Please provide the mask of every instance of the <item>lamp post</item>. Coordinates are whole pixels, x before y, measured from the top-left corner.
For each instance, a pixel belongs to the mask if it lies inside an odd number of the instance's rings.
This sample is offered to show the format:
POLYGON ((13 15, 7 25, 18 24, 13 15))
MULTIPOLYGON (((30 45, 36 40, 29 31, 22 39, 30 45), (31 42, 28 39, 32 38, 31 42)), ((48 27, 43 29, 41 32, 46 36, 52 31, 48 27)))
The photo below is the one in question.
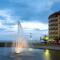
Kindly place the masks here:
POLYGON ((32 33, 30 33, 30 40, 32 40, 32 33))

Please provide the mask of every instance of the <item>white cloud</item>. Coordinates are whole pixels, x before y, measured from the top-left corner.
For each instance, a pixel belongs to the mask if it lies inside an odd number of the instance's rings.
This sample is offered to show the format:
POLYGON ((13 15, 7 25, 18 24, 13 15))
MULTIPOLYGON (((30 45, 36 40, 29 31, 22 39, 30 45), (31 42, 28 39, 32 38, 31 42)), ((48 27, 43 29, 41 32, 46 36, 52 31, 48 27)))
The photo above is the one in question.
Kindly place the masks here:
MULTIPOLYGON (((5 30, 4 31, 9 31, 12 32, 13 31, 13 32, 16 32, 17 31, 17 23, 16 20, 13 19, 13 17, 11 16, 11 13, 8 11, 7 10, 0 10, 0 16, 4 17, 5 20, 0 20, 0 28, 4 28, 5 30), (9 23, 13 23, 11 25, 8 25, 9 23), (8 24, 7 23, 8 23, 8 24)), ((34 29, 37 28, 37 29, 44 30, 44 29, 48 29, 48 24, 42 23, 42 22, 34 22, 34 21, 29 21, 29 22, 21 22, 23 29, 34 29)))
MULTIPOLYGON (((0 31, 0 35, 5 36, 7 37, 9 34, 9 38, 11 34, 11 38, 14 36, 16 36, 17 34, 18 29, 17 31, 18 26, 18 22, 15 22, 18 20, 16 18, 16 21, 15 21, 11 15, 12 14, 5 10, 0 10, 0 16, 4 17, 4 20, 1 20, 0 18, 0 28, 3 28, 5 30, 1 32, 0 31), (9 25, 9 23, 12 23, 12 25, 9 25), (7 23, 8 23, 8 24, 7 25, 7 23), (12 35, 13 35, 13 36, 12 36, 12 35)), ((30 21, 26 22, 28 21, 21 22, 21 24, 23 28, 23 29, 27 29, 27 30, 28 31, 28 29, 31 29, 32 30, 30 31, 28 32, 25 31, 25 30, 23 31, 27 34, 28 34, 32 31, 33 33, 35 36, 33 36, 37 38, 33 38, 33 39, 37 39, 38 37, 38 41, 40 38, 40 34, 42 34, 42 31, 39 33, 39 30, 38 32, 34 31, 33 32, 32 29, 39 29, 42 30, 48 29, 48 24, 40 22, 35 21, 33 20, 34 21, 30 21), (37 36, 36 35, 37 33, 37 36)), ((45 34, 45 30, 43 33, 44 34, 45 34)), ((29 37, 30 36, 26 37, 29 38, 29 37)), ((21 19, 21 21, 22 21, 22 20, 21 19)), ((15 38, 16 38, 17 37, 15 37, 15 38)), ((6 39, 7 39, 7 38, 6 37, 6 39)))
POLYGON ((10 26, 7 24, 13 24, 14 22, 13 17, 10 12, 9 10, 0 10, 0 15, 3 19, 4 20, 0 19, 0 28, 3 28, 5 32, 6 31, 13 31, 13 29, 15 30, 15 26, 11 25, 10 26), (12 27, 13 27, 13 28, 9 28, 12 27))
POLYGON ((0 28, 4 27, 3 26, 2 22, 0 20, 0 28))
POLYGON ((5 28, 7 29, 4 31, 8 32, 6 31, 11 32, 15 32, 16 34, 17 30, 17 25, 13 25, 11 27, 5 28))
MULTIPOLYGON (((48 29, 48 24, 43 23, 39 22, 33 22, 35 21, 31 22, 21 22, 21 24, 24 30, 25 29, 38 29, 43 30, 48 29)), ((1 27, 5 28, 5 31, 8 31, 13 32, 11 31, 16 32, 17 32, 17 28, 18 28, 17 24, 9 26, 8 27, 4 25, 1 25, 1 22, 0 24, 1 26, 0 27, 3 28, 1 27)))
POLYGON ((23 28, 28 29, 35 29, 36 28, 41 30, 48 29, 48 24, 43 23, 39 22, 33 22, 35 21, 31 22, 25 22, 21 23, 23 28))
POLYGON ((10 12, 9 10, 0 10, 0 17, 1 15, 4 19, 5 17, 5 20, 10 20, 11 17, 10 12))

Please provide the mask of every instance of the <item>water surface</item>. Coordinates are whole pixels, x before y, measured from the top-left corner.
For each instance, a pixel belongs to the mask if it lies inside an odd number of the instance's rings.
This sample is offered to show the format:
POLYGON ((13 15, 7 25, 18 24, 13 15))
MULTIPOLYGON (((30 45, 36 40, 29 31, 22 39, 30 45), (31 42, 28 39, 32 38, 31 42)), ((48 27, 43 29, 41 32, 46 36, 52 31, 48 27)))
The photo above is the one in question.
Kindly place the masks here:
POLYGON ((46 50, 40 49, 32 49, 26 50, 23 52, 19 54, 17 54, 11 53, 11 48, 5 48, 7 47, 3 48, 0 48, 0 60, 60 60, 60 51, 55 50, 51 50, 45 49, 46 50))

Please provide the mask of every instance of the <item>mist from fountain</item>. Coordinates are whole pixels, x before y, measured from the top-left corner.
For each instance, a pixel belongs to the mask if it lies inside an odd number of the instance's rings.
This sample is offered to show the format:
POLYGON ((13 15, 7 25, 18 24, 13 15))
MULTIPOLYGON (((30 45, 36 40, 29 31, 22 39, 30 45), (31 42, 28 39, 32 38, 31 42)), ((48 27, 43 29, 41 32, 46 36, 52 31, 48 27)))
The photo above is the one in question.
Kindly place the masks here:
POLYGON ((13 47, 15 47, 11 50, 16 53, 20 53, 24 51, 23 50, 28 48, 28 43, 24 37, 23 29, 21 25, 20 21, 18 21, 18 27, 17 38, 15 42, 13 42, 13 47))

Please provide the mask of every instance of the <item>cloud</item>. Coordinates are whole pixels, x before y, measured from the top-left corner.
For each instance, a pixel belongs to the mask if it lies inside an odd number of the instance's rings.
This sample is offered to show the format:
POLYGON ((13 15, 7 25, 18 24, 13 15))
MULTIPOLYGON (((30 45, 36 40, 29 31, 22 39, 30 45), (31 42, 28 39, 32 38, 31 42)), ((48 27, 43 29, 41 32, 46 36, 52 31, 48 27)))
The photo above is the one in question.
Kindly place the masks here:
POLYGON ((48 29, 48 24, 46 24, 42 22, 38 22, 36 19, 35 23, 33 19, 33 21, 26 21, 22 22, 22 20, 17 17, 14 18, 14 16, 12 16, 10 12, 7 10, 0 10, 0 16, 4 18, 2 19, 0 19, 0 29, 4 28, 3 29, 2 31, 5 30, 3 31, 10 32, 16 32, 18 27, 17 24, 18 24, 17 20, 19 19, 21 22, 23 29, 33 29, 37 28, 41 30, 48 29), (15 20, 15 18, 16 18, 16 19, 15 20))
POLYGON ((13 24, 14 22, 13 18, 9 10, 0 10, 0 30, 1 28, 3 32, 3 29, 5 31, 9 29, 11 30, 10 27, 15 24, 13 24), (2 18, 1 19, 1 17, 2 17, 2 18), (10 26, 9 27, 9 25, 10 25, 10 26))
MULTIPOLYGON (((6 10, 0 10, 0 16, 3 17, 3 19, 0 19, 0 29, 2 29, 3 28, 4 31, 8 32, 9 30, 10 32, 16 32, 18 27, 17 24, 19 23, 17 22, 18 18, 16 18, 16 19, 14 18, 14 16, 12 18, 11 13, 9 13, 9 11, 6 10), (15 19, 15 20, 14 20, 15 19)), ((34 29, 37 28, 41 30, 48 29, 48 24, 42 23, 42 22, 38 22, 38 21, 34 22, 34 20, 33 21, 24 21, 23 23, 22 20, 20 19, 21 20, 21 24, 22 24, 23 29, 34 29)))
MULTIPOLYGON (((36 21, 32 20, 34 21, 23 21, 17 17, 12 16, 10 12, 7 10, 0 10, 0 14, 1 12, 0 16, 3 18, 0 18, 0 39, 1 39, 5 40, 3 39, 9 40, 7 39, 16 40, 15 38, 18 36, 16 36, 17 34, 17 30, 18 32, 17 27, 18 29, 18 24, 17 20, 19 19, 21 22, 21 24, 24 30, 24 32, 27 32, 25 31, 31 29, 30 33, 32 31, 34 33, 32 30, 33 29, 40 29, 41 30, 48 29, 48 28, 47 24, 43 23, 39 21, 40 22, 36 21)), ((28 31, 27 34, 29 34, 28 31)), ((37 31, 37 33, 38 33, 38 32, 37 31)), ((39 35, 39 37, 40 37, 40 36, 39 35)), ((28 37, 27 36, 27 38, 28 38, 28 37)), ((37 38, 37 37, 36 36, 36 38, 37 38)))
POLYGON ((52 12, 52 9, 51 9, 53 4, 55 4, 56 2, 60 2, 59 0, 3 0, 3 1, 1 1, 0 3, 2 3, 0 4, 1 7, 5 9, 9 9, 12 10, 12 12, 14 12, 14 14, 12 15, 19 16, 21 18, 21 20, 27 20, 28 21, 28 20, 34 20, 34 19, 40 21, 41 20, 45 22, 47 20, 48 16, 52 12), (1 4, 3 4, 1 5, 1 4), (2 6, 3 5, 3 6, 2 6))
POLYGON ((12 5, 13 3, 12 7, 13 6, 15 14, 14 15, 18 16, 22 19, 20 20, 28 20, 26 21, 30 20, 28 21, 32 20, 36 20, 40 21, 41 20, 45 22, 47 19, 49 15, 52 11, 52 9, 51 9, 53 4, 56 4, 54 3, 59 2, 59 0, 9 0, 12 5))
POLYGON ((56 9, 57 9, 58 11, 57 7, 55 6, 57 2, 57 6, 60 6, 60 4, 58 4, 60 1, 60 0, 0 0, 0 32, 1 34, 5 34, 10 35, 8 34, 12 35, 10 34, 16 34, 18 26, 17 25, 17 20, 20 20, 23 28, 25 30, 23 31, 28 30, 37 29, 42 30, 46 30, 44 29, 48 30, 48 22, 47 24, 48 17, 50 14, 51 13, 54 11, 56 11, 56 9), (54 8, 55 8, 56 8, 55 10, 54 8), (53 6, 54 4, 54 7, 53 6))
POLYGON ((42 30, 48 29, 48 24, 47 24, 40 22, 36 22, 32 21, 34 22, 25 22, 21 23, 23 28, 28 29, 37 29, 35 28, 42 30))
MULTIPOLYGON (((48 24, 39 22, 33 22, 35 21, 31 22, 30 21, 28 22, 21 22, 22 27, 25 31, 26 28, 27 30, 38 29, 43 30, 48 29, 48 24)), ((6 27, 5 31, 10 31, 17 32, 18 26, 18 21, 17 23, 13 25, 8 25, 10 26, 6 27)))

